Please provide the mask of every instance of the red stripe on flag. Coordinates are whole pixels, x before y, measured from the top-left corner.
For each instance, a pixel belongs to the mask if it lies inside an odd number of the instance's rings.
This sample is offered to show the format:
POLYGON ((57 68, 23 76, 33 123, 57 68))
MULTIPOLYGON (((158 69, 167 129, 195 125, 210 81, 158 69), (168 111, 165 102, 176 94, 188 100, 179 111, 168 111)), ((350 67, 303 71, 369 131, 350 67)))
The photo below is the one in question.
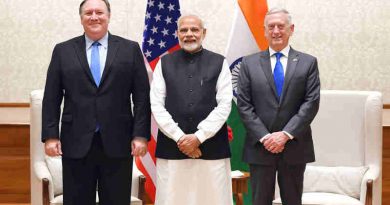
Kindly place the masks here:
POLYGON ((154 138, 153 137, 152 135, 150 142, 149 140, 148 145, 148 151, 151 156, 152 160, 153 158, 154 164, 156 164, 155 149, 156 151, 156 142, 154 138))
MULTIPOLYGON (((160 59, 160 57, 158 57, 149 62, 149 64, 152 70, 154 71, 155 68, 157 64, 160 59)), ((169 49, 168 48, 168 53, 171 53, 175 51, 180 49, 181 48, 179 44, 178 44, 174 46, 169 49)))
MULTIPOLYGON (((162 56, 168 53, 170 53, 180 48, 176 34, 177 28, 176 22, 180 16, 180 9, 179 0, 164 0, 158 7, 154 0, 148 0, 145 16, 145 28, 144 28, 142 48, 144 55, 147 60, 151 70, 154 71, 155 67, 162 56), (160 23, 156 16, 158 16, 162 19, 168 18, 172 20, 171 23, 160 23), (164 7, 164 3, 169 6, 164 7)), ((156 189, 153 181, 150 176, 156 177, 156 169, 154 165, 153 169, 149 167, 152 163, 148 157, 147 162, 143 157, 142 161, 138 157, 136 160, 137 166, 146 178, 145 190, 154 204, 156 189)), ((157 142, 157 138, 152 137, 148 145, 148 149, 150 157, 155 165, 156 163, 155 151, 157 142)), ((156 130, 152 130, 151 134, 156 134, 156 130)), ((151 129, 156 129, 153 125, 151 129)))
POLYGON ((169 53, 171 53, 181 48, 179 44, 178 44, 174 46, 169 49, 168 50, 169 53))
POLYGON ((151 68, 153 72, 160 58, 158 58, 160 57, 156 58, 153 60, 149 62, 150 68, 151 66, 151 68))

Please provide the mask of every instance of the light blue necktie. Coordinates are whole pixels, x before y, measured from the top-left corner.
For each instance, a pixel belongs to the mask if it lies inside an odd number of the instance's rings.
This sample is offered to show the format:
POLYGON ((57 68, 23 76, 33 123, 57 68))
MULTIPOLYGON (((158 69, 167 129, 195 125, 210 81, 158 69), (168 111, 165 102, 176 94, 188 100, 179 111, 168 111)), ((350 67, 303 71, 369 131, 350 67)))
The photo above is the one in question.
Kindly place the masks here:
MULTIPOLYGON (((97 85, 98 88, 100 83, 101 78, 100 71, 100 62, 99 47, 101 44, 97 41, 96 41, 92 44, 91 59, 90 68, 96 85, 97 85)), ((100 130, 100 126, 98 122, 97 122, 95 130, 95 132, 98 132, 100 130)))
POLYGON ((99 47, 101 44, 97 41, 96 41, 92 44, 91 59, 90 68, 96 85, 99 86, 101 78, 100 69, 100 62, 99 47))
POLYGON ((273 75, 276 89, 277 93, 277 95, 280 101, 280 96, 282 95, 282 91, 284 82, 284 75, 283 66, 281 62, 280 63, 280 59, 283 55, 284 54, 278 52, 274 54, 276 58, 276 63, 274 69, 273 75))

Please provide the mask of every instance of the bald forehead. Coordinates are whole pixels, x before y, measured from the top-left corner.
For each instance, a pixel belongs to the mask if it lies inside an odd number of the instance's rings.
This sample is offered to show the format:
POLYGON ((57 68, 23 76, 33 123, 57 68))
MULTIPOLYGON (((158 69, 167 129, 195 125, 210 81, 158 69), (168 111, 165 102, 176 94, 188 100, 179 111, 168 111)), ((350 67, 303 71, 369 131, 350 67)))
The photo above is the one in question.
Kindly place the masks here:
POLYGON ((198 16, 194 15, 184 15, 186 16, 181 16, 178 20, 178 28, 180 28, 180 27, 183 22, 183 21, 190 22, 197 24, 200 28, 204 28, 204 26, 203 22, 198 16))

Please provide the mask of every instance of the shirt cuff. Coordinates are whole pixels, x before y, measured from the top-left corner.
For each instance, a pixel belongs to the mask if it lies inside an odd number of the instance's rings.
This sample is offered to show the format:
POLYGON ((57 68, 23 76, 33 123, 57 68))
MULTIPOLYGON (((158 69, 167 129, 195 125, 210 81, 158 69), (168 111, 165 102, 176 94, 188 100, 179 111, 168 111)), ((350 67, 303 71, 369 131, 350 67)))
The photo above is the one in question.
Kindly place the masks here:
POLYGON ((263 143, 263 141, 267 139, 270 135, 270 133, 267 134, 261 138, 260 138, 259 142, 262 143, 263 143))
POLYGON ((173 134, 172 139, 176 142, 178 142, 183 135, 185 135, 185 133, 181 130, 179 129, 173 134))
POLYGON ((289 133, 285 131, 282 131, 283 133, 287 135, 290 139, 291 140, 295 138, 289 133))
POLYGON ((199 130, 194 133, 200 142, 202 144, 206 139, 207 141, 207 138, 205 134, 202 130, 199 130))
POLYGON ((140 140, 146 142, 148 141, 147 138, 138 136, 136 136, 132 139, 135 140, 140 140))

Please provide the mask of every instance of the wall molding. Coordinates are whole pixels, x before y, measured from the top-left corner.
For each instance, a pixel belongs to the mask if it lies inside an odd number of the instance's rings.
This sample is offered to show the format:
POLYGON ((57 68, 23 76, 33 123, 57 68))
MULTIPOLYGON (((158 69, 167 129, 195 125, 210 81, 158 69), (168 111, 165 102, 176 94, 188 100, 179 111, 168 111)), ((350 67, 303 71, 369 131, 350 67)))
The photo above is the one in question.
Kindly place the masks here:
POLYGON ((0 103, 0 108, 26 108, 30 107, 30 103, 0 103))
MULTIPOLYGON (((28 108, 30 107, 30 103, 20 103, 12 102, 10 103, 0 103, 0 108, 28 108)), ((390 104, 383 104, 383 109, 390 109, 390 104)))
POLYGON ((9 102, 0 102, 0 124, 6 124, 11 125, 18 124, 30 124, 30 105, 29 103, 9 102))

